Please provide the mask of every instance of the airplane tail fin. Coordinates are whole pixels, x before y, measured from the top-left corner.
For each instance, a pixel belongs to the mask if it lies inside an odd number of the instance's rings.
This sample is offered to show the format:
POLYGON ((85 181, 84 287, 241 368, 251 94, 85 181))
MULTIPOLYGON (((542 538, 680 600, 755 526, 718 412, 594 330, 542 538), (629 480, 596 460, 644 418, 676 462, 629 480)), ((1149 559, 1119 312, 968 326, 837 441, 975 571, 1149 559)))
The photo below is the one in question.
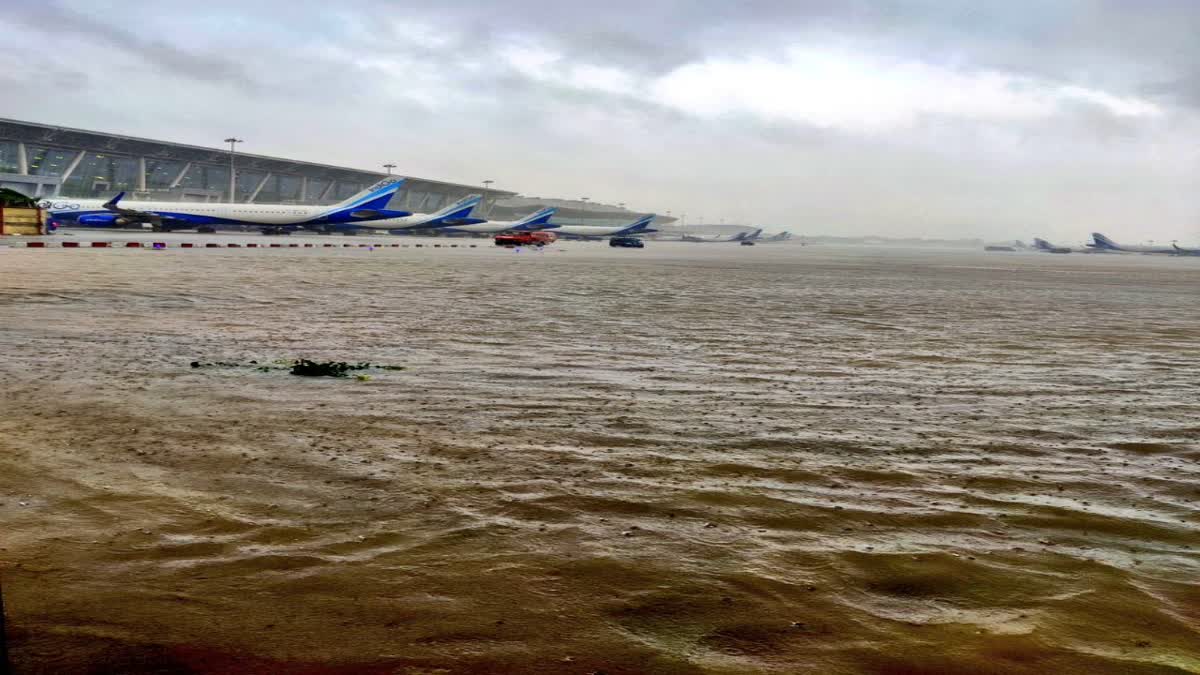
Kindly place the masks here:
POLYGON ((515 222, 511 229, 533 229, 547 224, 549 220, 557 211, 557 207, 547 207, 526 216, 515 222))
POLYGON ((614 235, 626 235, 654 231, 648 229, 650 224, 656 216, 656 214, 649 214, 644 216, 628 226, 614 233, 614 235))
POLYGON ((761 235, 764 229, 759 228, 750 234, 745 237, 746 240, 750 240, 752 241, 758 239, 761 235))
POLYGON ((1101 233, 1092 233, 1093 242, 1092 247, 1109 250, 1121 250, 1119 246, 1112 240, 1103 234, 1101 233))
POLYGON ((384 210, 392 198, 404 183, 406 179, 402 177, 390 177, 382 180, 346 200, 334 205, 334 209, 339 211, 349 209, 361 211, 384 210))
POLYGON ((120 200, 126 195, 126 191, 121 191, 116 195, 112 198, 103 204, 102 207, 107 210, 113 210, 117 208, 120 200))
POLYGON ((1033 238, 1034 248, 1041 250, 1049 250, 1053 248, 1051 244, 1045 240, 1040 238, 1033 238))
POLYGON ((431 220, 444 220, 459 219, 468 217, 473 209, 482 201, 482 196, 478 194, 472 194, 448 206, 443 208, 431 215, 431 220))

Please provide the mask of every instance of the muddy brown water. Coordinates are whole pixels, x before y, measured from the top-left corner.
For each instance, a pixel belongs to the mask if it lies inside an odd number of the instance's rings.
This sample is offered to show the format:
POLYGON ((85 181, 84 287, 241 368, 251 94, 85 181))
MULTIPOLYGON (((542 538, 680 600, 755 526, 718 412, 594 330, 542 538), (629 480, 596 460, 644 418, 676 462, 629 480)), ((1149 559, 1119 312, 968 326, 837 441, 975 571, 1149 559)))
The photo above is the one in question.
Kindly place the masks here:
POLYGON ((540 254, 479 249, 162 251, 0 250, 0 561, 12 659, 18 673, 743 673, 1200 673, 1200 260, 807 247, 652 244, 640 252, 572 242, 540 254), (189 368, 190 361, 264 362, 301 357, 404 365, 404 371, 372 371, 370 381, 301 378, 244 367, 189 368))

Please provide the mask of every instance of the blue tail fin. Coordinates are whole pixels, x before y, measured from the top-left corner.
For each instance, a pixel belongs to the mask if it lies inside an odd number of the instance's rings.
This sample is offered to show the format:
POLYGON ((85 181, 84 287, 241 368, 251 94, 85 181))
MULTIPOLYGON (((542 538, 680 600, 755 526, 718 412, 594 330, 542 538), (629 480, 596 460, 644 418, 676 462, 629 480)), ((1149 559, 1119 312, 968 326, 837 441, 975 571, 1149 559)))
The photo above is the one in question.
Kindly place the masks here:
POLYGON ((125 195, 127 193, 125 191, 121 191, 116 195, 112 198, 103 204, 102 207, 108 210, 116 209, 119 202, 125 195))
POLYGON ((614 233, 616 235, 624 235, 647 231, 647 229, 656 216, 656 214, 648 214, 622 229, 614 233))
POLYGON ((1109 250, 1122 250, 1121 247, 1109 238, 1101 233, 1092 233, 1093 242, 1092 247, 1109 250))
POLYGON ((515 222, 512 229, 533 229, 537 226, 546 225, 550 219, 557 211, 557 207, 547 207, 521 218, 515 222))
POLYGON ((384 210, 392 198, 404 183, 406 178, 388 178, 377 183, 346 200, 335 205, 333 209, 339 211, 348 209, 361 210, 384 210))
POLYGON ((473 209, 482 201, 482 195, 474 194, 463 199, 432 214, 431 220, 454 220, 468 217, 473 209))

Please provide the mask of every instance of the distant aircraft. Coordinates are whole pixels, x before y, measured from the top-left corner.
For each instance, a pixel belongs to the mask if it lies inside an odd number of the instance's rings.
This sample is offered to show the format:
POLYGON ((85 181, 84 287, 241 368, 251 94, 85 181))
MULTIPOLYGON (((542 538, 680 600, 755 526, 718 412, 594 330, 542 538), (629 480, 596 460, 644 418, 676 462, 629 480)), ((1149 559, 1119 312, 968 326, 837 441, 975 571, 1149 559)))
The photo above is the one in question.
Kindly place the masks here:
POLYGON ((791 240, 793 235, 790 232, 784 231, 761 240, 762 243, 775 242, 779 242, 791 240))
POLYGON ((282 233, 299 229, 332 230, 346 224, 410 215, 408 211, 389 210, 385 208, 404 182, 404 178, 385 179, 345 201, 329 206, 240 203, 143 202, 124 202, 125 191, 106 201, 90 199, 52 198, 41 201, 41 207, 48 212, 50 221, 57 226, 72 226, 114 228, 135 227, 165 232, 197 228, 211 231, 217 227, 256 225, 266 233, 282 233))
POLYGON ((1034 248, 1039 251, 1043 252, 1059 254, 1067 254, 1072 252, 1072 249, 1068 247, 1062 247, 1053 245, 1041 238, 1034 238, 1034 248))
POLYGON ((554 228, 547 223, 557 211, 557 207, 547 207, 535 212, 515 221, 494 221, 488 220, 481 223, 462 225, 453 225, 440 228, 443 232, 466 233, 484 233, 491 234, 509 231, 522 231, 539 229, 554 228))
POLYGON ((544 224, 541 229, 551 229, 562 238, 607 238, 617 236, 640 236, 658 231, 648 227, 657 214, 649 214, 628 225, 612 227, 598 226, 566 225, 544 224))
POLYGON ((1172 244, 1176 255, 1187 256, 1200 256, 1200 249, 1191 249, 1180 247, 1176 244, 1172 244))
POLYGON ((695 243, 733 243, 745 241, 755 241, 761 236, 762 228, 750 232, 744 231, 731 235, 714 235, 710 236, 686 234, 681 235, 680 241, 695 243))
POLYGON ((1139 253, 1170 254, 1178 254, 1177 247, 1164 247, 1142 246, 1120 245, 1101 233, 1092 233, 1093 243, 1087 245, 1091 248, 1112 251, 1139 253))
POLYGON ((390 232, 409 234, 408 230, 439 228, 450 226, 468 225, 486 222, 484 219, 471 217, 470 213, 482 200, 482 195, 472 194, 431 214, 409 214, 403 217, 383 219, 345 225, 342 229, 355 229, 386 230, 390 232))

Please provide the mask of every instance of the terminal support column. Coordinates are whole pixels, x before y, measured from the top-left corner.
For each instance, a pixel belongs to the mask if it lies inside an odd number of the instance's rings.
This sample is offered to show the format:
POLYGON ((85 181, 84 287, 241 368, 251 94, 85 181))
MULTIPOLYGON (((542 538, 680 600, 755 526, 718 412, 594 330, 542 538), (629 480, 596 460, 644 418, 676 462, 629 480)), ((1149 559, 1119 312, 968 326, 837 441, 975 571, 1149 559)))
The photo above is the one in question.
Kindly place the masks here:
POLYGON ((171 189, 177 188, 184 178, 192 166, 192 162, 187 162, 179 172, 170 185, 171 189))
POLYGON ((254 189, 247 199, 245 203, 252 203, 272 176, 272 172, 267 172, 254 189))
POLYGON ((61 184, 64 184, 73 173, 78 166, 80 164, 86 153, 85 151, 79 150, 76 155, 69 164, 60 177, 61 184))

